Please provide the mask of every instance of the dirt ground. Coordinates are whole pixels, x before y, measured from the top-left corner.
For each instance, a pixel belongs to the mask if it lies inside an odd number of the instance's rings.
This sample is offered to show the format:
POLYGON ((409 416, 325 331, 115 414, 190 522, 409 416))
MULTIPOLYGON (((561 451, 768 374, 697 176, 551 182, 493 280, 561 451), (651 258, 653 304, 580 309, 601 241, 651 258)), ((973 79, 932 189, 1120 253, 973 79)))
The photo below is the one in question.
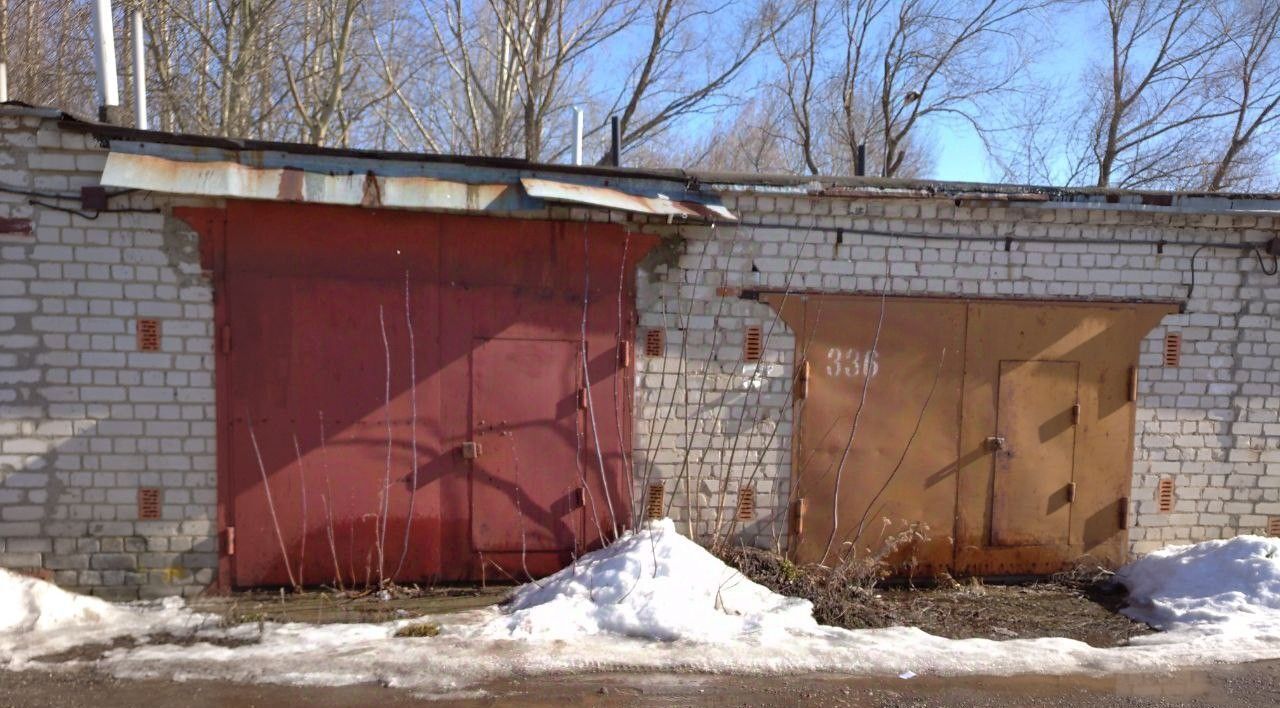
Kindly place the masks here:
POLYGON ((959 678, 923 677, 907 680, 892 678, 854 678, 828 674, 772 677, 713 676, 693 674, 586 674, 518 679, 488 685, 469 695, 434 700, 379 686, 311 688, 214 682, 125 681, 105 677, 88 670, 72 672, 0 672, 0 708, 134 708, 141 705, 204 708, 307 706, 330 708, 353 706, 430 706, 468 708, 484 706, 740 706, 761 707, 811 705, 869 708, 986 708, 1059 707, 1204 708, 1222 706, 1269 708, 1280 705, 1280 662, 1263 662, 1147 675, 959 678))
POLYGON ((511 586, 463 587, 442 586, 430 588, 400 588, 381 594, 374 592, 246 592, 223 596, 202 597, 191 600, 189 604, 193 611, 221 615, 227 624, 267 621, 272 622, 339 623, 344 622, 383 622, 416 617, 428 614, 443 614, 480 608, 498 603, 511 592, 511 586))
POLYGON ((1085 565, 1055 576, 1016 584, 987 584, 975 578, 957 581, 946 575, 927 586, 912 587, 901 582, 881 588, 855 575, 832 576, 826 569, 795 567, 777 555, 755 549, 729 549, 722 558, 752 580, 782 594, 812 600, 817 621, 851 629, 914 626, 934 635, 952 638, 984 638, 997 640, 1017 638, 1060 637, 1075 639, 1097 647, 1124 646, 1132 637, 1153 631, 1149 627, 1117 613, 1125 602, 1125 591, 1105 570, 1085 565))

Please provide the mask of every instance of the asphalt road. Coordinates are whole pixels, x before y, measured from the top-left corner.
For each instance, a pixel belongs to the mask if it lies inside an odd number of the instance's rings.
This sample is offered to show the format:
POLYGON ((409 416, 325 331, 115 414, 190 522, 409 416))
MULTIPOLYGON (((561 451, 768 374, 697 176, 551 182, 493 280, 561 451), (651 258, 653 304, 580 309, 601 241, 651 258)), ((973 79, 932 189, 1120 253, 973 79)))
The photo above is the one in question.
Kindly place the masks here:
POLYGON ((828 675, 769 677, 712 676, 689 674, 588 674, 520 679, 484 686, 479 693, 432 701, 403 691, 376 686, 311 688, 214 682, 128 681, 104 677, 91 670, 0 672, 0 707, 121 708, 172 706, 191 708, 314 706, 468 706, 784 706, 807 705, 883 708, 976 707, 1213 707, 1272 708, 1280 705, 1280 660, 1146 675, 1046 677, 1031 676, 967 678, 856 678, 828 675))

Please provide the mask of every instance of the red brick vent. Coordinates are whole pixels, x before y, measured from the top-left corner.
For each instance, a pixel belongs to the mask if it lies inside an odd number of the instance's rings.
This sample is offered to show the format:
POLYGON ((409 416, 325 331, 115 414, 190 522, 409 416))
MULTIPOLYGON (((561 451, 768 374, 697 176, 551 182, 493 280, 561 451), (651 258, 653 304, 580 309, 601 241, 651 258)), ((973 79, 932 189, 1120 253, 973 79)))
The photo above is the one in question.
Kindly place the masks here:
POLYGON ((658 519, 663 517, 663 502, 665 485, 661 483, 649 485, 646 501, 646 513, 645 515, 647 519, 658 519))
POLYGON ((1174 332, 1170 332, 1165 335, 1163 352, 1164 366, 1169 367, 1178 367, 1180 364, 1180 358, 1182 346, 1182 341, 1180 333, 1174 332))
POLYGON ((1175 500, 1175 491, 1174 480, 1170 478, 1164 478, 1159 481, 1157 492, 1157 500, 1160 513, 1168 513, 1173 511, 1175 500))
POLYGON ((160 491, 158 488, 149 487, 138 489, 138 519, 143 520, 157 520, 161 518, 161 510, 160 491))
POLYGON ((756 497, 754 487, 748 486, 743 486, 738 490, 737 507, 737 519, 741 521, 749 521, 754 520, 756 508, 756 497))
POLYGON ((137 346, 140 351, 151 352, 160 351, 160 324, 158 320, 154 319, 139 319, 136 324, 137 334, 137 346))
POLYGON ((646 332, 645 341, 645 355, 649 357, 659 357, 665 355, 665 334, 663 329, 651 329, 646 332))
POLYGON ((761 327, 757 325, 753 325, 746 328, 744 336, 744 351, 743 356, 745 362, 756 362, 761 361, 763 350, 761 327))

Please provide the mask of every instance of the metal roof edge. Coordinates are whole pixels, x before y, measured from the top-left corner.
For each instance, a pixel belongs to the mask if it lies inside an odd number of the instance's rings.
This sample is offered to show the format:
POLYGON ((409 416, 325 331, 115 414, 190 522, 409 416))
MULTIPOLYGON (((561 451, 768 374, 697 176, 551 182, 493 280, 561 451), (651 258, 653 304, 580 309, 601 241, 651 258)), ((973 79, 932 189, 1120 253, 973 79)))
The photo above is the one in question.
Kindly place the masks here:
POLYGON ((331 170, 385 171, 390 163, 408 174, 416 171, 408 166, 436 166, 436 170, 419 169, 418 174, 436 173, 459 182, 480 183, 494 180, 485 170, 525 177, 545 177, 588 186, 606 186, 626 190, 625 185, 674 193, 676 185, 693 200, 705 200, 709 194, 767 194, 854 199, 912 199, 1007 202, 1057 208, 1184 213, 1280 214, 1280 193, 1265 193, 1141 190, 1089 187, 1071 187, 891 178, 738 173, 664 168, 621 167, 531 162, 520 158, 345 149, 294 143, 229 138, 149 131, 81 120, 51 109, 32 109, 49 112, 49 117, 60 117, 63 129, 90 133, 109 146, 134 145, 129 151, 151 153, 214 150, 237 155, 234 161, 247 164, 270 162, 279 165, 290 162, 314 165, 333 164, 331 170), (157 146, 145 151, 139 145, 157 146))

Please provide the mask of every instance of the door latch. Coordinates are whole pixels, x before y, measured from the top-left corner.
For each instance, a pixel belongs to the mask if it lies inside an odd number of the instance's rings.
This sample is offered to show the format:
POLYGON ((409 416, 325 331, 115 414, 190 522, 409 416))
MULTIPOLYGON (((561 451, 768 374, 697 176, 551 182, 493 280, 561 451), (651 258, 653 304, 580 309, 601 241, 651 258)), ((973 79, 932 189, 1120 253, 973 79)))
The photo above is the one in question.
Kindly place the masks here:
POLYGON ((463 459, 477 459, 482 453, 482 446, 480 443, 473 441, 462 442, 461 451, 463 459))
POLYGON ((580 487, 573 490, 573 502, 574 508, 583 508, 585 505, 585 489, 580 487))
POLYGON ((985 441, 988 451, 998 451, 1006 448, 1006 440, 1004 436, 998 435, 988 436, 985 441))

